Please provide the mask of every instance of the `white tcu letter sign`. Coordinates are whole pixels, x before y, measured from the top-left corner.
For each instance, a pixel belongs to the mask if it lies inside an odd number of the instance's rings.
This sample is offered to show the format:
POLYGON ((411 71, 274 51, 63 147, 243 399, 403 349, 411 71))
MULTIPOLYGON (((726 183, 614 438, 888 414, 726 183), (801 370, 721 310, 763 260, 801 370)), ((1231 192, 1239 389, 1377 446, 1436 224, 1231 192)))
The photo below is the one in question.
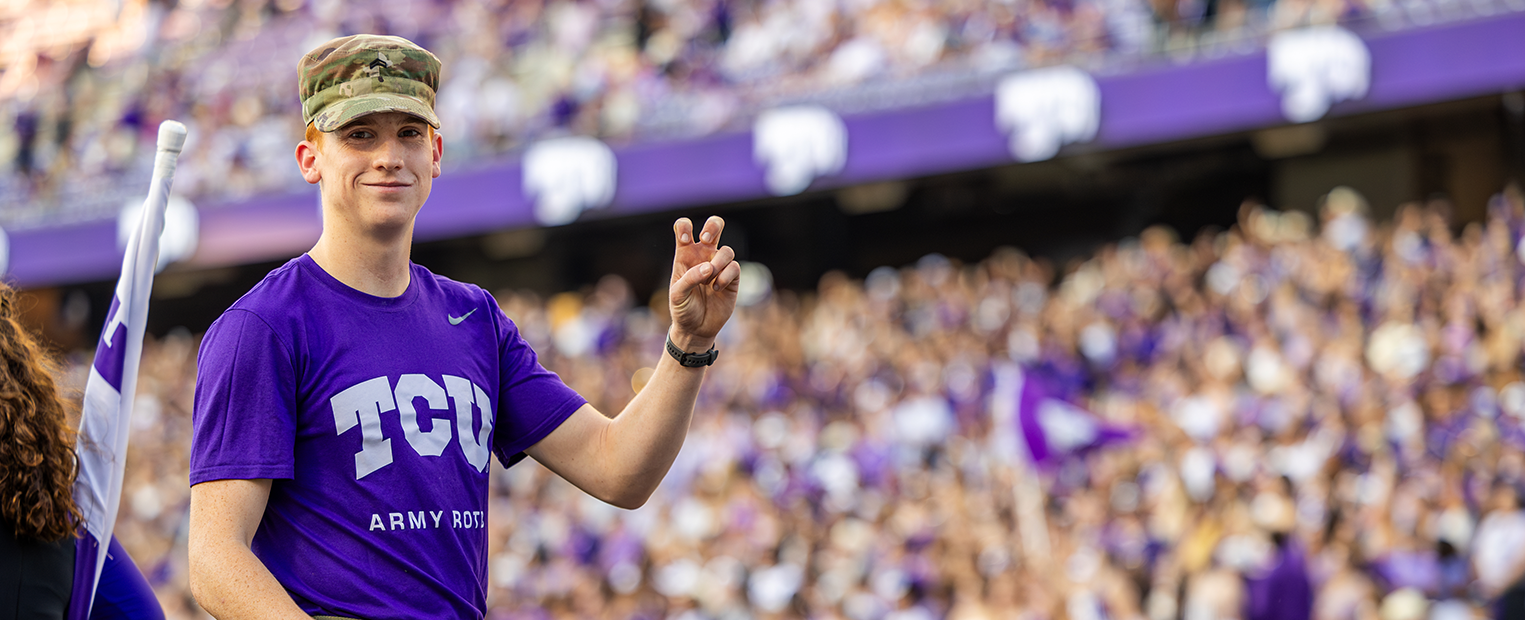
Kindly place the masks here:
POLYGON ((534 201, 536 218, 539 223, 550 226, 572 223, 584 210, 606 207, 614 197, 617 175, 615 154, 609 147, 596 139, 585 137, 569 137, 545 140, 532 145, 525 154, 523 161, 523 185, 526 195, 534 201))
POLYGON ((1366 95, 1371 79, 1371 55, 1363 41, 1350 31, 1334 26, 1326 26, 1279 33, 1273 36, 1267 50, 1269 87, 1282 96, 1282 112, 1288 120, 1300 123, 1320 119, 1334 102, 1358 99, 1366 95))
POLYGON ((1073 66, 1060 66, 1019 73, 1005 78, 998 87, 996 94, 996 127, 1009 136, 1010 151, 1017 160, 1027 162, 1046 160, 1053 157, 1064 144, 1084 142, 1094 139, 1099 127, 1101 104, 1099 87, 1091 75, 1073 66))
POLYGON ((765 168, 767 189, 775 195, 791 195, 801 193, 817 178, 839 173, 845 165, 847 154, 847 132, 844 122, 833 112, 821 106, 806 105, 779 108, 763 112, 755 121, 753 134, 754 146, 754 160, 765 168))
MULTIPOLYGON (((170 263, 188 258, 195 254, 199 237, 199 213, 195 206, 183 197, 171 196, 168 200, 164 214, 164 224, 160 234, 159 254, 155 269, 156 273, 161 271, 170 263)), ((118 216, 118 249, 125 249, 130 239, 141 223, 144 203, 139 200, 128 200, 120 210, 118 216)))

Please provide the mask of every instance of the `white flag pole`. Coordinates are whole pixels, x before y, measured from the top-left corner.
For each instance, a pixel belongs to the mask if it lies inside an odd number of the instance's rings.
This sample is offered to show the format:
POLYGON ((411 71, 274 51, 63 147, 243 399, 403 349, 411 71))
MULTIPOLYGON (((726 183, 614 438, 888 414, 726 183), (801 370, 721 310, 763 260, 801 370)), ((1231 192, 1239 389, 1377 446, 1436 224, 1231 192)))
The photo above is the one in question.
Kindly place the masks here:
MULTIPOLYGON (((92 550, 94 557, 77 556, 76 562, 94 560, 83 610, 71 604, 70 617, 87 617, 104 562, 120 504, 130 426, 150 296, 172 178, 187 133, 183 124, 170 120, 160 125, 153 175, 137 232, 128 241, 120 276, 87 382, 76 450, 79 458, 79 471, 73 494, 83 516, 86 538, 78 548, 92 550)), ((84 585, 76 578, 76 592, 84 585)))

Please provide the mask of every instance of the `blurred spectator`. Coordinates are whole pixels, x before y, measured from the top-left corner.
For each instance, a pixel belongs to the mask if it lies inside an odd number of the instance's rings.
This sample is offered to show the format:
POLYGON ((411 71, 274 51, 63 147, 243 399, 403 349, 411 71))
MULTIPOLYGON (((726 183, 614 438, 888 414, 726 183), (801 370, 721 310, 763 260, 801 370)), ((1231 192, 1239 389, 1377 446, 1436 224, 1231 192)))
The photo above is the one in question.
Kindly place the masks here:
MULTIPOLYGON (((1520 584, 1525 572, 1525 512, 1521 511, 1517 489, 1507 481, 1497 484, 1489 503, 1490 507, 1478 527, 1473 555, 1475 568, 1479 578, 1479 586, 1487 597, 1502 597, 1505 601, 1516 600, 1525 603, 1525 585, 1520 584)), ((1508 608, 1501 600, 1500 611, 1508 608)), ((1516 605, 1514 609, 1525 609, 1516 605)))

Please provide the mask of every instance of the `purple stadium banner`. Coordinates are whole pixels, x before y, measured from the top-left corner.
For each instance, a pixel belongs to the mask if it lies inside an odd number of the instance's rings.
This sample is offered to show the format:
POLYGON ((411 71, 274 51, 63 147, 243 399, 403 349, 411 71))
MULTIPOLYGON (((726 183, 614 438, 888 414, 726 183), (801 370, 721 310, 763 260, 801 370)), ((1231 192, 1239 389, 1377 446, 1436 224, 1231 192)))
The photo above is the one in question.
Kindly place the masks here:
MULTIPOLYGON (((1121 148, 1287 124, 1278 95, 1268 87, 1266 51, 1097 77, 1102 104, 1098 134, 1092 142, 1059 153, 1121 148)), ((1510 91, 1525 87, 1525 12, 1363 38, 1371 57, 1370 87, 1363 98, 1334 103, 1328 115, 1342 116, 1510 91)), ((811 190, 981 168, 1015 161, 996 120, 994 95, 971 100, 846 117, 848 147, 845 167, 810 184, 811 190)), ((583 216, 604 217, 769 197, 764 171, 754 160, 752 135, 729 132, 681 142, 637 144, 616 149, 617 179, 612 203, 583 216)), ((200 244, 197 254, 183 263, 192 269, 293 257, 313 245, 321 228, 315 190, 201 208, 200 244)), ((538 226, 532 201, 525 195, 520 162, 469 171, 451 170, 435 182, 432 197, 418 218, 415 239, 425 241, 512 228, 538 226)), ((121 259, 114 220, 11 232, 9 280, 23 288, 109 279, 121 259)))

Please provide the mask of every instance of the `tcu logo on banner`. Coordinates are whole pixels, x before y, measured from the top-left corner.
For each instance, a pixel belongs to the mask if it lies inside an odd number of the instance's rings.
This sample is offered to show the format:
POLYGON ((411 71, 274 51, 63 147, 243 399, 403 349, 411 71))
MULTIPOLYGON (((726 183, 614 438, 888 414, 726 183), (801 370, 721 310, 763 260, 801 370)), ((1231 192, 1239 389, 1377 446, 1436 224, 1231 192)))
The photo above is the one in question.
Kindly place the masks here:
POLYGON ((1268 47, 1268 82, 1271 89, 1281 94, 1283 116, 1294 122, 1308 122, 1322 117, 1334 102, 1358 99, 1366 95, 1371 79, 1371 55, 1363 41, 1350 31, 1334 26, 1327 26, 1279 33, 1273 36, 1268 47))
POLYGON ((1089 141, 1095 137, 1099 127, 1101 102, 1099 87, 1090 75, 1074 66, 1060 66, 1019 73, 1005 78, 998 87, 996 94, 996 126, 1004 133, 1008 134, 1010 151, 1018 161, 1028 162, 1045 160, 1054 157, 1062 145, 1089 141))
POLYGON ((545 140, 532 145, 525 154, 523 162, 523 186, 527 196, 533 200, 536 220, 543 225, 553 226, 571 223, 585 210, 601 208, 611 203, 616 189, 617 167, 614 151, 603 143, 590 137, 567 137, 545 140))
POLYGON ((754 160, 766 168, 766 186, 772 194, 781 196, 797 194, 803 191, 817 178, 839 173, 845 165, 847 154, 847 131, 844 123, 835 113, 821 106, 804 105, 779 108, 763 112, 753 124, 754 160))
MULTIPOLYGON (((164 225, 161 232, 158 259, 155 268, 156 273, 162 271, 168 264, 194 255, 198 246, 199 232, 199 215, 197 210, 187 199, 172 195, 168 200, 164 214, 164 225)), ((142 201, 127 201, 119 212, 118 227, 118 249, 125 249, 141 222, 143 205, 142 201)))

